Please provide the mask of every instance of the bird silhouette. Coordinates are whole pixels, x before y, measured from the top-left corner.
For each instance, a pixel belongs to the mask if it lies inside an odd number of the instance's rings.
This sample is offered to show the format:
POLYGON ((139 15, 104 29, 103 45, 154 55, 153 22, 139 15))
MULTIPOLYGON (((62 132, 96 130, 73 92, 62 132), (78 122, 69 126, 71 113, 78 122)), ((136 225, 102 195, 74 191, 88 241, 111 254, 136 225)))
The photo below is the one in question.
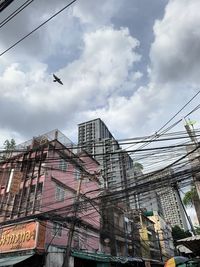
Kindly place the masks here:
POLYGON ((54 73, 53 75, 54 79, 53 82, 57 82, 61 84, 62 86, 63 84, 60 78, 58 78, 54 73))

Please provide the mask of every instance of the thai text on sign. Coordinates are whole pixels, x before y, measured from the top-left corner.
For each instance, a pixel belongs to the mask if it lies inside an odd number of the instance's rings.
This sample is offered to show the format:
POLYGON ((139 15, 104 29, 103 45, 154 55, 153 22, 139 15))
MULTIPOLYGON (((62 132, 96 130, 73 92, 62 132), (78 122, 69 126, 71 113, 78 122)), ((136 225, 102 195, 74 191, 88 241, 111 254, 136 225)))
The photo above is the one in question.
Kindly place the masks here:
POLYGON ((32 222, 21 224, 14 225, 10 226, 0 229, 0 253, 17 251, 22 250, 35 249, 37 246, 37 238, 38 234, 39 224, 38 222, 32 221, 32 222))

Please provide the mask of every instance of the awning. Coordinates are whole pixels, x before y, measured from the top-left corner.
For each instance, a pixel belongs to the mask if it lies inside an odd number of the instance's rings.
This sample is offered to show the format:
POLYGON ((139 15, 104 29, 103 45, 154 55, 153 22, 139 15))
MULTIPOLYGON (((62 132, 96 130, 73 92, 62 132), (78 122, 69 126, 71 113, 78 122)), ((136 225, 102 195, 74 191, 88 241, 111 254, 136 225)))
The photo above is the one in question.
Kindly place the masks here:
POLYGON ((111 256, 110 259, 112 262, 119 262, 123 264, 127 263, 128 262, 142 262, 144 261, 140 258, 136 257, 132 257, 128 256, 130 257, 116 256, 111 256))
POLYGON ((76 257, 91 260, 97 261, 100 262, 117 262, 124 263, 124 264, 128 262, 142 262, 142 260, 141 258, 133 257, 123 257, 113 256, 101 253, 95 253, 83 251, 73 250, 72 249, 71 254, 74 257, 76 257))
POLYGON ((7 257, 7 256, 0 258, 0 266, 5 266, 14 265, 27 259, 34 255, 34 253, 33 253, 31 254, 30 254, 22 256, 13 256, 7 257))
POLYGON ((100 262, 109 262, 109 255, 106 255, 102 253, 93 253, 84 251, 80 251, 72 250, 71 253, 72 256, 75 257, 81 258, 84 259, 92 260, 100 262))

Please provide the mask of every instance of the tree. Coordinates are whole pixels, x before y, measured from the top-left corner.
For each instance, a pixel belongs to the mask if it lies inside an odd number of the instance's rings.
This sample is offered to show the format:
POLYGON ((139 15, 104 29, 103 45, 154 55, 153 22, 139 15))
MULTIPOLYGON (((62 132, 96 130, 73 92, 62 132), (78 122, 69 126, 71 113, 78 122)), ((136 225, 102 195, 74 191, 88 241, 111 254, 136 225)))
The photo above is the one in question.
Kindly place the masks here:
POLYGON ((189 231, 185 231, 177 225, 176 224, 173 228, 172 226, 172 232, 173 240, 176 241, 180 239, 181 239, 192 236, 192 235, 189 231))
POLYGON ((200 235, 200 226, 195 226, 195 233, 198 235, 200 235))
POLYGON ((183 197, 183 202, 186 207, 194 207, 195 209, 198 220, 200 223, 200 202, 196 188, 196 187, 193 186, 190 191, 186 192, 184 198, 183 197))
POLYGON ((183 202, 186 207, 190 207, 194 206, 194 200, 197 196, 198 198, 197 192, 195 187, 192 187, 192 189, 190 191, 186 192, 184 198, 183 197, 183 202))
POLYGON ((139 176, 143 174, 143 171, 142 173, 143 169, 143 165, 141 163, 137 162, 136 161, 133 165, 134 174, 135 176, 139 176))
POLYGON ((3 145, 5 146, 3 147, 4 149, 3 155, 1 157, 2 160, 6 160, 5 159, 10 157, 13 151, 16 147, 16 143, 14 139, 8 140, 9 139, 5 140, 3 145))
POLYGON ((143 165, 141 163, 137 162, 136 161, 133 165, 133 169, 134 168, 141 171, 143 170, 143 165))

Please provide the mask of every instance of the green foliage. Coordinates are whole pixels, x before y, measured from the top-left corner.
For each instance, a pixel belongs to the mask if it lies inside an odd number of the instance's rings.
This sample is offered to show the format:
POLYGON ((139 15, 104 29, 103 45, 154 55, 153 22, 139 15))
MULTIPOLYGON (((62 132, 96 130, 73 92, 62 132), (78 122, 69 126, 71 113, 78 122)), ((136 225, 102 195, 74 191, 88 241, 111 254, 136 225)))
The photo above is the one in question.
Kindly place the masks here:
POLYGON ((134 168, 141 171, 143 170, 143 165, 141 163, 137 162, 136 161, 133 165, 133 169, 134 168))
POLYGON ((195 187, 191 187, 193 188, 189 191, 187 192, 186 193, 183 199, 183 202, 186 207, 190 207, 194 206, 194 200, 197 196, 197 192, 195 187))
POLYGON ((4 148, 6 151, 15 149, 16 145, 16 143, 14 139, 11 139, 10 142, 7 138, 7 140, 5 140, 4 144, 4 148))
POLYGON ((176 224, 173 228, 172 226, 172 234, 174 241, 188 237, 192 236, 192 235, 189 231, 185 231, 177 225, 176 224))
POLYGON ((200 235, 200 226, 195 226, 195 233, 198 235, 200 235))
POLYGON ((4 151, 3 154, 0 158, 0 160, 4 160, 10 157, 11 156, 13 151, 16 147, 16 143, 14 139, 8 140, 9 139, 5 140, 4 145, 3 143, 4 147, 4 151))

